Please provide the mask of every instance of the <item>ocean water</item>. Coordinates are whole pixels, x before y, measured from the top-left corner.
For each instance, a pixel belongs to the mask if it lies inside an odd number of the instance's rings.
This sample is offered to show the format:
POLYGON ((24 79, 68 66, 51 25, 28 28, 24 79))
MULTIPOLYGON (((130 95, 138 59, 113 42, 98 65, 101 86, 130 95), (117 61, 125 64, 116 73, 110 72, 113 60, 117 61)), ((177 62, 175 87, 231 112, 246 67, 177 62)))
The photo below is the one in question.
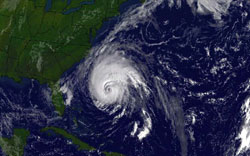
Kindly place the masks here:
MULTIPOLYGON (((150 0, 141 5, 137 2, 130 1, 121 7, 122 15, 112 19, 104 24, 97 36, 92 42, 93 48, 88 56, 65 73, 60 80, 60 85, 65 90, 64 99, 68 102, 63 118, 55 116, 53 107, 49 98, 50 91, 46 85, 40 86, 35 80, 26 80, 25 83, 14 89, 9 87, 9 83, 1 83, 6 85, 2 87, 2 111, 13 112, 12 108, 4 107, 8 105, 7 101, 33 111, 42 110, 44 118, 35 116, 29 120, 25 121, 21 127, 25 127, 33 123, 34 129, 30 128, 32 135, 28 139, 28 144, 25 150, 25 155, 37 154, 41 152, 45 155, 58 151, 62 155, 102 155, 99 151, 110 151, 122 153, 129 156, 196 156, 245 155, 249 154, 248 139, 248 135, 249 107, 250 63, 249 50, 250 27, 249 23, 250 4, 246 1, 212 1, 209 6, 206 2, 150 0), (41 126, 56 126, 64 129, 98 149, 98 151, 77 151, 76 147, 61 137, 53 135, 49 136, 37 131, 41 126), (30 90, 36 94, 31 96, 27 94, 30 90), (31 97, 35 98, 29 102, 25 102, 31 97), (20 98, 11 98, 21 94, 20 98)), ((9 130, 2 129, 2 134, 9 136, 12 128, 17 126, 5 118, 1 124, 12 125, 9 130)))

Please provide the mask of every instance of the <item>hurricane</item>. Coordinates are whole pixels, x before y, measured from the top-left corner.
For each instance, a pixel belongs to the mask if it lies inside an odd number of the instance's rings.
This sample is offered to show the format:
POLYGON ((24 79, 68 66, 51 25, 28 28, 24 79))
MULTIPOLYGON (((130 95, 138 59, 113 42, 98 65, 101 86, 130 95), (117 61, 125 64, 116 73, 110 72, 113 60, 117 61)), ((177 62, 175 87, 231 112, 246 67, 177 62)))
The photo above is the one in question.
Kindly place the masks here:
POLYGON ((2 37, 7 37, 6 41, 0 39, 1 45, 9 44, 0 48, 0 73, 0 155, 9 155, 17 151, 19 155, 31 156, 38 155, 49 156, 53 155, 84 156, 122 155, 127 156, 250 156, 250 150, 250 8, 250 0, 111 0, 103 7, 108 8, 103 12, 98 9, 105 1, 88 1, 84 2, 70 1, 53 2, 48 0, 46 4, 53 4, 50 11, 44 13, 43 8, 44 1, 35 5, 36 11, 29 1, 20 2, 15 11, 6 5, 2 10, 4 14, 0 15, 0 19, 4 19, 0 27, 7 27, 2 32, 2 37), (28 59, 38 52, 40 58, 37 62, 28 63, 28 59), (50 41, 51 37, 45 34, 58 35, 58 40, 50 41), (39 43, 46 46, 34 49, 34 44, 39 43), (36 18, 35 24, 29 14, 33 13, 36 18), (16 80, 5 78, 5 73, 16 80), (26 34, 32 37, 24 38, 22 31, 26 34), (31 31, 24 31, 34 25, 31 31), (19 24, 20 30, 16 27, 12 25, 19 24), (30 77, 20 79, 21 75, 30 77), (56 76, 62 73, 60 80, 56 76), (57 10, 63 7, 62 13, 57 10), (42 28, 47 23, 49 27, 42 28), (94 22, 93 18, 100 18, 94 22), (119 3, 120 9, 118 15, 118 7, 119 3), (63 6, 61 2, 68 4, 63 6), (27 69, 24 73, 21 69, 27 69), (63 23, 64 19, 69 22, 63 23))
MULTIPOLYGON (((155 46, 159 43, 154 43, 154 39, 147 30, 151 25, 155 28, 159 27, 152 14, 155 8, 161 6, 163 1, 149 1, 140 7, 129 9, 126 15, 122 16, 121 20, 114 27, 103 40, 92 48, 88 57, 79 64, 74 71, 65 76, 61 81, 62 89, 66 96, 66 101, 72 100, 68 106, 77 104, 77 107, 82 107, 82 112, 73 112, 79 116, 83 116, 79 120, 82 128, 93 127, 97 130, 93 133, 85 135, 94 135, 96 138, 105 136, 111 139, 118 133, 123 136, 128 136, 125 139, 134 138, 128 142, 135 140, 142 142, 148 142, 147 138, 155 135, 154 127, 160 123, 156 116, 161 116, 167 121, 171 123, 170 127, 180 140, 183 156, 187 151, 187 142, 183 126, 184 122, 184 117, 182 107, 181 109, 182 102, 177 98, 178 92, 172 83, 167 80, 157 69, 156 71, 154 64, 160 63, 155 59, 151 57, 153 52, 145 51, 144 46, 155 46), (139 37, 131 35, 135 28, 139 33, 139 37), (146 27, 140 30, 136 27, 141 24, 145 24, 146 27), (83 118, 87 118, 93 120, 95 124, 89 123, 83 118), (125 32, 129 34, 127 37, 125 32)), ((156 135, 156 139, 163 143, 169 144, 165 140, 161 141, 160 137, 156 135)), ((136 147, 140 150, 140 143, 136 147)))
POLYGON ((139 72, 132 66, 132 62, 123 57, 119 56, 119 54, 114 54, 110 56, 103 56, 99 58, 95 63, 92 71, 90 76, 89 89, 92 95, 93 101, 98 108, 104 110, 110 106, 115 104, 114 108, 121 107, 127 107, 122 105, 128 103, 129 98, 131 103, 137 99, 131 95, 129 87, 133 87, 138 92, 139 98, 148 93, 146 85, 143 81, 139 72))
POLYGON ((245 14, 249 11, 245 1, 235 2, 229 0, 217 1, 179 1, 149 0, 141 5, 136 4, 127 9, 109 28, 100 33, 93 45, 88 56, 78 64, 60 80, 63 92, 67 102, 68 109, 73 115, 68 120, 76 117, 79 124, 73 127, 69 127, 70 131, 81 132, 82 137, 95 145, 100 149, 110 149, 115 147, 127 155, 180 155, 184 156, 191 155, 205 155, 207 151, 220 152, 224 155, 229 155, 237 151, 237 139, 240 132, 240 123, 237 119, 243 112, 237 104, 244 103, 246 97, 242 94, 247 92, 247 76, 243 74, 249 61, 246 48, 249 47, 249 22, 245 14), (235 109, 239 113, 234 113, 233 120, 226 120, 235 109), (240 78, 241 82, 235 80, 240 78))

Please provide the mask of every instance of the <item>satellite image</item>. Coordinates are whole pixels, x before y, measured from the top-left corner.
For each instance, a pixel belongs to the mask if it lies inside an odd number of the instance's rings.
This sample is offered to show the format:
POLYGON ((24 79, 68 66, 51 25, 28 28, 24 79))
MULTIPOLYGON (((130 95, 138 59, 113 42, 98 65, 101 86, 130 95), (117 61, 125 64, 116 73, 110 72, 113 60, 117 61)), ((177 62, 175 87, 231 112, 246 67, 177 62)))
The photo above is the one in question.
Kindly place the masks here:
POLYGON ((250 156, 250 0, 0 0, 0 156, 250 156))

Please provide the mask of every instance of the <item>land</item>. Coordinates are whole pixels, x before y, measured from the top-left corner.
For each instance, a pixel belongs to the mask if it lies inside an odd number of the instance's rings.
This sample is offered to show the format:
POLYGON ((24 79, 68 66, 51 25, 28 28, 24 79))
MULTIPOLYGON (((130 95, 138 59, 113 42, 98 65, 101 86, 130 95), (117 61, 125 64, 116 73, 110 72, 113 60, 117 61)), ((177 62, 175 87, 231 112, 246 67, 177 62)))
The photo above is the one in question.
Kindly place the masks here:
POLYGON ((28 131, 24 129, 14 129, 14 133, 12 137, 10 138, 3 138, 5 137, 0 138, 0 145, 2 149, 3 152, 8 156, 22 156, 24 153, 24 147, 26 146, 26 142, 27 138, 29 135, 29 131, 28 131))
POLYGON ((60 88, 59 81, 55 83, 52 83, 54 82, 49 83, 50 89, 51 87, 52 95, 52 102, 58 115, 63 116, 65 108, 64 99, 63 101, 62 92, 61 93, 60 88))
POLYGON ((124 156, 122 154, 113 152, 102 152, 107 156, 124 156))
MULTIPOLYGON (((42 84, 46 83, 51 84, 56 84, 64 72, 77 63, 88 54, 91 47, 91 40, 95 37, 97 32, 101 27, 104 21, 119 14, 119 6, 127 0, 98 0, 91 3, 82 4, 83 0, 75 0, 68 4, 67 1, 53 1, 51 8, 45 12, 46 0, 41 0, 37 1, 33 0, 0 0, 0 77, 5 76, 13 79, 18 82, 23 78, 37 79, 42 84), (80 9, 66 15, 64 13, 68 10, 77 7, 80 9)), ((62 97, 58 90, 51 91, 58 94, 52 94, 53 103, 60 115, 63 115, 62 97)), ((58 87, 52 87, 52 89, 56 89, 58 87)))
MULTIPOLYGON (((52 131, 56 133, 57 134, 61 135, 66 138, 71 140, 73 144, 78 146, 78 150, 87 150, 92 151, 90 150, 95 150, 97 149, 93 147, 82 141, 73 135, 68 133, 68 132, 62 129, 55 127, 46 127, 41 130, 41 132, 47 132, 52 131)), ((123 156, 122 154, 114 152, 109 152, 103 151, 102 153, 106 155, 107 156, 123 156)))
MULTIPOLYGON (((64 102, 59 84, 59 80, 63 73, 76 64, 88 54, 91 47, 91 42, 104 22, 115 16, 119 15, 119 6, 127 0, 96 0, 92 2, 91 0, 72 0, 70 4, 65 1, 53 1, 51 8, 46 8, 47 0, 0 0, 0 77, 8 77, 13 79, 17 82, 21 82, 21 78, 28 78, 37 80, 42 84, 47 84, 51 89, 51 97, 56 111, 58 115, 63 116, 65 108, 64 102), (69 10, 77 8, 77 11, 69 12, 69 10)), ((10 156, 15 156, 17 150, 18 155, 23 155, 23 152, 29 132, 23 129, 15 129, 14 134, 12 138, 0 138, 0 145, 4 153, 10 156)), ((50 129, 67 138, 72 140, 74 144, 78 145, 80 149, 93 150, 94 148, 85 143, 63 130, 55 128, 45 128, 44 131, 50 129)), ((116 156, 122 154, 110 152, 102 152, 109 156, 116 156)))
POLYGON ((37 1, 31 0, 12 0, 8 2, 5 0, 0 0, 0 76, 7 76, 18 81, 23 77, 34 79, 38 80, 41 83, 57 82, 64 72, 78 62, 88 54, 91 47, 91 38, 94 38, 98 29, 102 26, 103 22, 114 16, 119 15, 119 6, 126 0, 100 0, 96 1, 92 4, 80 5, 83 0, 74 0, 68 6, 67 2, 57 1, 53 1, 51 8, 46 12, 45 10, 46 0, 41 0, 37 1), (80 7, 79 10, 66 15, 62 14, 66 9, 80 7), (14 2, 16 2, 16 7, 10 8, 8 3, 14 2))

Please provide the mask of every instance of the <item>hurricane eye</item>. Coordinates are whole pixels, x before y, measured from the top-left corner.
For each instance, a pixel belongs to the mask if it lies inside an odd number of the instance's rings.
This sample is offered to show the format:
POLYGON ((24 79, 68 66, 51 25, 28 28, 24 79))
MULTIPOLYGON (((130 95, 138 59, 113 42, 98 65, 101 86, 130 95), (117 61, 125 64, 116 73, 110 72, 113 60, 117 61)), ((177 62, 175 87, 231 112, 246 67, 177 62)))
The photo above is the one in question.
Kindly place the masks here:
POLYGON ((114 82, 108 82, 104 85, 104 89, 105 93, 110 93, 112 90, 112 83, 114 82))
POLYGON ((110 87, 106 87, 105 90, 106 93, 108 93, 112 92, 112 88, 110 87))
POLYGON ((141 92, 138 88, 143 81, 141 75, 131 63, 131 61, 118 55, 112 55, 110 56, 102 56, 98 59, 96 61, 91 74, 90 78, 91 82, 89 87, 92 95, 97 101, 95 104, 97 107, 102 109, 109 108, 115 104, 114 108, 115 107, 128 107, 128 105, 131 105, 131 101, 130 101, 135 93, 131 92, 130 87, 135 88, 134 92, 141 92))

